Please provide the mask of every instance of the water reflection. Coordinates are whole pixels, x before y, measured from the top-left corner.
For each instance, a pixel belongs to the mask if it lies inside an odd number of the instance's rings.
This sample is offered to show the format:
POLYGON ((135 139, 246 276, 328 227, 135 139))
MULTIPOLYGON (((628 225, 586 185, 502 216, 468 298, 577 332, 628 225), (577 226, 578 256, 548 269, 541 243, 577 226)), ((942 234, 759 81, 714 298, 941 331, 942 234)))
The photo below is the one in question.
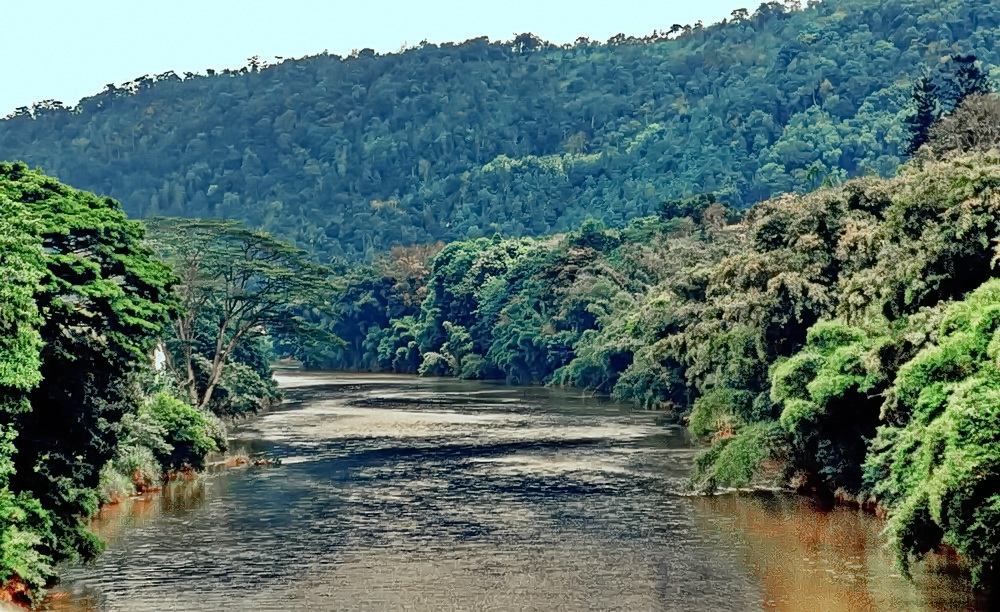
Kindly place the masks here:
POLYGON ((750 496, 692 499, 679 495, 694 455, 682 431, 658 424, 656 415, 562 391, 390 376, 346 377, 302 373, 283 380, 290 400, 280 409, 240 428, 233 444, 283 458, 280 466, 221 470, 191 483, 174 483, 162 496, 103 510, 94 527, 109 540, 108 552, 93 565, 69 568, 52 610, 297 610, 302 609, 735 610, 768 608, 781 610, 958 609, 972 605, 962 579, 930 572, 917 588, 892 573, 890 561, 877 545, 878 522, 847 511, 818 513, 798 498, 750 496))
POLYGON ((986 609, 986 604, 973 597, 969 582, 951 560, 935 556, 916 568, 914 582, 905 581, 893 567, 893 558, 881 543, 879 533, 882 523, 856 510, 823 507, 804 497, 768 494, 744 494, 693 499, 693 507, 699 528, 725 535, 725 541, 739 550, 752 576, 763 588, 763 608, 771 610, 937 610, 946 611, 986 609))

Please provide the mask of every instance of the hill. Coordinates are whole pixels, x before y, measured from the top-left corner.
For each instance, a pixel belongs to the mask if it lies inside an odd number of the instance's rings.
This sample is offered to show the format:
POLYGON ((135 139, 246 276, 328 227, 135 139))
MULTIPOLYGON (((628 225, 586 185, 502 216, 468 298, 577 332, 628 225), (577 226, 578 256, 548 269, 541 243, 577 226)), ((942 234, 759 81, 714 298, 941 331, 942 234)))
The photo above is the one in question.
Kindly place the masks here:
POLYGON ((526 34, 506 43, 477 39, 460 44, 424 45, 396 54, 378 55, 368 49, 345 59, 325 54, 264 66, 255 60, 242 70, 207 74, 147 76, 87 98, 71 110, 51 101, 23 108, 0 123, 0 159, 21 159, 77 186, 120 199, 130 216, 236 217, 313 250, 319 258, 365 259, 396 245, 426 244, 492 235, 531 236, 571 230, 591 215, 614 227, 654 212, 662 199, 714 191, 739 208, 784 191, 803 191, 861 174, 893 175, 906 145, 900 119, 910 98, 913 76, 956 52, 976 54, 988 66, 1000 62, 995 40, 1000 29, 1000 6, 988 1, 828 0, 800 9, 772 2, 713 27, 675 27, 673 34, 554 46, 526 34))

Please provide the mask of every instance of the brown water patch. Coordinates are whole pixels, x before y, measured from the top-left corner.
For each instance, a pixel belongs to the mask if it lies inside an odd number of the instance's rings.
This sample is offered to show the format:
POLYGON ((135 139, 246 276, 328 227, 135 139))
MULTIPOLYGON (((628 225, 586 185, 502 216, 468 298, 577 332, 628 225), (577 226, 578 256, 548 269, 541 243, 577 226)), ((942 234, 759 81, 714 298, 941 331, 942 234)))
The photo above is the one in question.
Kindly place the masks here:
POLYGON ((746 566, 763 587, 763 609, 783 611, 821 610, 829 612, 888 610, 922 610, 945 611, 985 609, 985 604, 974 596, 967 578, 952 556, 932 555, 917 568, 913 582, 903 578, 895 568, 893 556, 885 549, 880 533, 885 523, 863 510, 840 507, 824 508, 807 498, 778 494, 735 494, 693 499, 697 524, 704 529, 721 534, 741 552, 746 566))

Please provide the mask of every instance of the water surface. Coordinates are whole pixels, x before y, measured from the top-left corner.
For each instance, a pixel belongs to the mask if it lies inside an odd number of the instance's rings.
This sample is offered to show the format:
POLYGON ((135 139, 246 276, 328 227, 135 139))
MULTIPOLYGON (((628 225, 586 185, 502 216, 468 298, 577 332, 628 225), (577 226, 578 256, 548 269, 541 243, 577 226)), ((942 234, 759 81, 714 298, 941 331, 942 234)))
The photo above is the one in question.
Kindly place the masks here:
POLYGON ((942 561, 931 562, 911 584, 897 574, 879 540, 880 521, 849 510, 822 511, 798 496, 749 494, 699 498, 682 494, 695 453, 682 431, 658 422, 658 415, 567 391, 405 377, 299 373, 282 377, 288 399, 280 408, 236 430, 232 445, 282 458, 281 466, 218 469, 197 481, 172 485, 162 495, 105 509, 94 525, 109 547, 94 564, 67 568, 49 607, 55 610, 769 610, 977 610, 966 579, 942 561))

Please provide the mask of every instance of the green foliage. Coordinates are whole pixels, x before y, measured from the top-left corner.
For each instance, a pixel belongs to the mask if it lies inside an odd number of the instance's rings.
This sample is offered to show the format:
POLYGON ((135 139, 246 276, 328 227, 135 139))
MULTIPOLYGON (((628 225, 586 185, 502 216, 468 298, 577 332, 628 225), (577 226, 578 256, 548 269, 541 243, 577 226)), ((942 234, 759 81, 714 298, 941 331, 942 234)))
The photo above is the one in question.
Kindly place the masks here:
POLYGON ((131 495, 156 488, 162 479, 164 472, 164 467, 159 461, 156 454, 146 446, 124 444, 119 446, 118 453, 101 469, 99 490, 102 503, 116 503, 131 495))
POLYGON ((29 585, 42 585, 54 574, 53 561, 44 551, 44 547, 52 537, 53 519, 36 498, 25 492, 15 493, 9 488, 9 477, 14 471, 12 457, 16 451, 14 444, 16 433, 8 428, 0 428, 0 584, 17 575, 29 585))
POLYGON ((446 376, 454 373, 454 367, 447 357, 435 352, 426 352, 417 372, 422 376, 446 376))
POLYGON ((991 1, 933 2, 929 0, 826 0, 792 11, 793 3, 767 3, 751 14, 715 26, 679 28, 671 34, 556 46, 526 34, 502 43, 479 38, 459 44, 422 44, 399 53, 380 55, 369 51, 342 58, 325 54, 207 75, 146 75, 84 99, 75 110, 51 103, 25 107, 0 124, 0 156, 42 165, 70 183, 119 198, 134 216, 147 218, 160 215, 238 219, 308 249, 324 262, 338 257, 368 259, 395 246, 472 239, 500 232, 506 236, 536 236, 571 231, 591 216, 619 229, 629 220, 656 214, 661 203, 711 192, 739 208, 787 191, 804 191, 865 174, 893 175, 908 142, 903 117, 914 79, 945 55, 974 53, 988 65, 1000 64, 1000 52, 991 41, 1000 22, 1000 7, 991 1))
POLYGON ((753 393, 721 387, 710 390, 696 400, 689 418, 689 426, 692 434, 697 437, 702 438, 712 435, 731 436, 746 423, 742 415, 748 414, 752 411, 753 393))
POLYGON ((214 216, 221 220, 156 220, 153 243, 178 273, 179 314, 167 293, 173 277, 142 248, 142 231, 113 203, 65 187, 18 164, 0 166, 0 296, 0 510, 4 563, 37 584, 63 559, 97 550, 79 521, 96 507, 98 476, 122 491, 153 474, 153 465, 196 466, 221 439, 208 414, 243 415, 275 397, 266 362, 270 342, 313 365, 580 386, 688 418, 693 433, 708 444, 694 482, 704 488, 755 486, 767 475, 790 477, 823 494, 873 499, 889 511, 891 542, 906 561, 946 542, 970 559, 977 584, 989 583, 1000 560, 997 427, 1000 289, 993 280, 1000 251, 999 105, 975 56, 997 63, 991 32, 1000 27, 1000 5, 982 0, 963 2, 828 0, 799 11, 776 3, 712 28, 681 28, 672 35, 556 47, 525 33, 509 43, 428 44, 394 55, 319 56, 217 76, 142 78, 126 90, 112 87, 71 112, 53 104, 24 109, 0 124, 0 153, 28 157, 80 183, 126 197, 139 215, 214 216), (161 391, 146 403, 128 382, 172 313, 174 325, 167 352, 190 402, 161 391), (319 260, 367 260, 358 267, 337 263, 342 284, 269 232, 308 248, 319 260), (308 331, 315 342, 294 343, 280 333, 308 331), (899 160, 925 140, 928 145, 899 170, 899 160))
MULTIPOLYGON (((929 139, 935 146, 937 154, 943 152, 941 145, 944 144, 940 133, 932 137, 936 125, 959 109, 968 98, 982 98, 993 91, 985 72, 981 68, 976 56, 956 54, 950 57, 950 62, 940 64, 937 76, 928 69, 916 82, 913 88, 911 113, 904 117, 904 123, 908 131, 907 156, 913 156, 929 139)), ((947 150, 971 151, 974 147, 962 146, 951 146, 947 150)))
POLYGON ((220 427, 214 424, 210 416, 197 408, 175 398, 164 392, 160 392, 152 397, 142 410, 146 411, 152 424, 160 428, 165 434, 163 440, 165 444, 154 450, 160 463, 168 469, 178 470, 187 468, 200 469, 204 466, 204 458, 209 452, 218 450, 224 446, 224 437, 220 437, 220 427))
POLYGON ((226 430, 218 418, 179 399, 183 394, 181 386, 167 374, 145 372, 131 380, 135 396, 139 398, 136 411, 125 415, 120 424, 120 435, 116 453, 101 471, 100 490, 102 501, 114 503, 126 496, 158 488, 165 474, 173 471, 203 468, 207 453, 226 449, 226 430))
POLYGON ((270 371, 257 356, 262 339, 271 333, 305 342, 339 343, 339 339, 307 320, 302 313, 319 310, 319 306, 333 290, 330 269, 308 262, 304 252, 263 232, 251 230, 234 221, 169 219, 160 218, 150 222, 152 244, 180 277, 177 290, 183 310, 172 322, 172 333, 168 346, 176 375, 184 382, 191 404, 205 410, 214 405, 219 413, 238 413, 252 410, 256 404, 276 396, 276 390, 264 380, 270 380, 270 371), (238 364, 241 350, 246 359, 257 362, 257 371, 238 364))
POLYGON ((914 85, 912 97, 914 107, 911 114, 904 119, 909 133, 909 139, 906 150, 906 155, 911 156, 919 150, 927 140, 931 129, 940 114, 938 95, 938 88, 929 76, 925 75, 918 79, 914 85))
MULTIPOLYGON (((128 220, 116 202, 67 187, 19 163, 0 165, 0 384, 0 583, 19 577, 35 592, 53 579, 58 562, 97 555, 104 545, 84 526, 99 504, 156 485, 166 470, 203 467, 206 453, 225 447, 225 430, 215 417, 170 395, 167 384, 145 373, 153 349, 172 319, 182 316, 170 288, 177 279, 144 246, 144 228, 128 220), (147 398, 144 387, 159 391, 147 398)), ((276 397, 260 340, 244 342, 229 352, 232 364, 221 380, 218 404, 233 413, 248 410, 248 404, 276 397)), ((200 328, 191 337, 191 345, 203 346, 215 340, 200 328)), ((217 329, 207 310, 198 324, 209 331, 217 329)))
POLYGON ((989 155, 959 157, 906 168, 899 179, 888 181, 864 179, 804 196, 788 196, 753 207, 742 223, 749 242, 712 269, 699 319, 681 330, 676 341, 684 344, 688 358, 686 376, 705 396, 695 401, 692 423, 701 435, 730 430, 743 424, 778 421, 790 438, 786 468, 803 476, 805 486, 832 494, 863 496, 860 467, 882 418, 897 419, 906 415, 882 403, 900 366, 933 336, 926 325, 938 316, 938 304, 961 296, 993 275, 994 246, 1000 234, 995 207, 997 160, 989 155), (725 398, 736 391, 743 399, 722 405, 712 400, 716 393, 725 398))
POLYGON ((807 484, 830 492, 835 491, 854 496, 861 488, 861 466, 880 419, 880 396, 888 385, 875 353, 875 345, 883 346, 879 340, 873 340, 871 332, 847 326, 839 321, 820 322, 810 329, 806 345, 801 352, 775 365, 771 374, 771 398, 782 409, 778 421, 789 437, 790 453, 788 468, 804 473, 807 484))
POLYGON ((416 373, 421 365, 421 358, 418 340, 420 333, 420 327, 418 321, 411 315, 398 319, 394 319, 390 328, 385 335, 380 335, 381 329, 377 330, 376 334, 379 338, 377 351, 379 369, 399 373, 416 373))
MULTIPOLYGON (((427 278, 431 271, 431 260, 443 248, 442 244, 397 248, 370 264, 337 271, 345 281, 330 299, 333 315, 312 310, 311 318, 343 340, 343 344, 318 343, 300 353, 307 366, 343 370, 390 370, 415 374, 421 358, 415 341, 417 332, 409 322, 404 329, 398 322, 417 316, 427 292, 427 278), (390 350, 390 344, 382 345, 383 340, 397 343, 390 350), (397 349, 403 349, 402 354, 396 355, 397 349)), ((281 349, 288 351, 289 347, 283 344, 281 349)))
POLYGON ((1000 470, 1000 372, 997 367, 1000 350, 1000 281, 991 280, 949 308, 940 325, 938 340, 900 368, 893 385, 893 413, 902 423, 882 426, 865 468, 868 486, 890 509, 888 536, 906 568, 912 560, 944 543, 958 550, 971 563, 974 581, 980 585, 991 584, 997 575, 1000 546, 995 527, 1000 521, 1000 470))
POLYGON ((145 363, 174 306, 168 290, 173 278, 142 244, 143 228, 127 220, 118 203, 67 187, 19 163, 0 163, 0 337, 0 555, 0 580, 17 575, 35 589, 49 580, 58 561, 97 554, 103 545, 84 528, 86 518, 97 509, 100 471, 116 452, 122 418, 137 408, 127 379, 145 363))
MULTIPOLYGON (((363 296, 364 306, 380 318, 366 331, 364 350, 377 352, 377 367, 426 374, 580 386, 689 418, 691 432, 710 446, 699 462, 694 484, 703 489, 754 486, 782 478, 825 496, 876 502, 889 510, 898 550, 913 556, 946 541, 980 564, 978 581, 995 555, 983 526, 993 519, 988 501, 968 497, 981 473, 949 466, 946 485, 934 476, 945 448, 988 477, 989 465, 973 457, 987 440, 947 413, 950 402, 978 406, 992 400, 990 388, 964 382, 991 364, 1000 341, 992 339, 994 316, 951 304, 994 276, 1000 232, 1000 161, 993 152, 920 159, 894 179, 859 179, 804 195, 791 194, 756 205, 738 221, 706 198, 674 206, 685 215, 642 218, 617 231, 589 221, 581 230, 544 239, 480 238, 451 243, 430 260, 430 271, 416 291, 423 300, 397 318, 395 291, 377 293, 350 289, 387 283, 360 267, 344 294, 363 296), (955 516, 926 501, 928 485, 950 488, 955 516), (927 414, 947 417, 933 428, 927 414), (920 477, 909 467, 920 460, 920 477)), ((970 416, 971 422, 992 418, 988 412, 970 416)))
POLYGON ((770 423, 754 425, 744 428, 738 436, 727 436, 720 439, 705 453, 698 457, 698 487, 707 492, 713 492, 719 487, 743 488, 756 484, 762 471, 762 467, 767 460, 780 456, 784 447, 784 436, 777 424, 770 423))
POLYGON ((983 71, 980 63, 975 55, 966 55, 959 54, 951 56, 950 66, 952 70, 945 92, 945 100, 948 111, 952 111, 959 107, 968 97, 985 95, 992 92, 993 88, 989 81, 987 74, 983 71))
MULTIPOLYGON (((445 320, 443 324, 447 339, 440 349, 440 356, 448 365, 447 371, 437 373, 467 378, 478 378, 478 367, 483 359, 468 359, 473 356, 472 338, 466 329, 445 320)), ((432 369, 441 369, 440 364, 426 366, 432 369)), ((421 374, 427 369, 422 366, 421 374)))
POLYGON ((711 204, 715 203, 715 198, 714 194, 701 194, 695 197, 662 201, 658 211, 661 218, 668 220, 676 218, 689 217, 695 219, 700 218, 703 213, 711 204))
MULTIPOLYGON (((212 414, 227 417, 249 415, 260 411, 278 403, 281 395, 269 369, 264 373, 256 371, 248 365, 236 359, 231 359, 224 367, 211 401, 207 407, 212 414)), ((212 366, 205 358, 196 358, 195 362, 200 385, 204 383, 203 373, 212 366)))
POLYGON ((38 327, 41 320, 34 297, 34 291, 44 274, 40 239, 27 218, 27 209, 23 204, 0 193, 0 294, 0 410, 19 411, 23 409, 23 392, 41 383, 40 366, 40 354, 42 342, 38 327))

